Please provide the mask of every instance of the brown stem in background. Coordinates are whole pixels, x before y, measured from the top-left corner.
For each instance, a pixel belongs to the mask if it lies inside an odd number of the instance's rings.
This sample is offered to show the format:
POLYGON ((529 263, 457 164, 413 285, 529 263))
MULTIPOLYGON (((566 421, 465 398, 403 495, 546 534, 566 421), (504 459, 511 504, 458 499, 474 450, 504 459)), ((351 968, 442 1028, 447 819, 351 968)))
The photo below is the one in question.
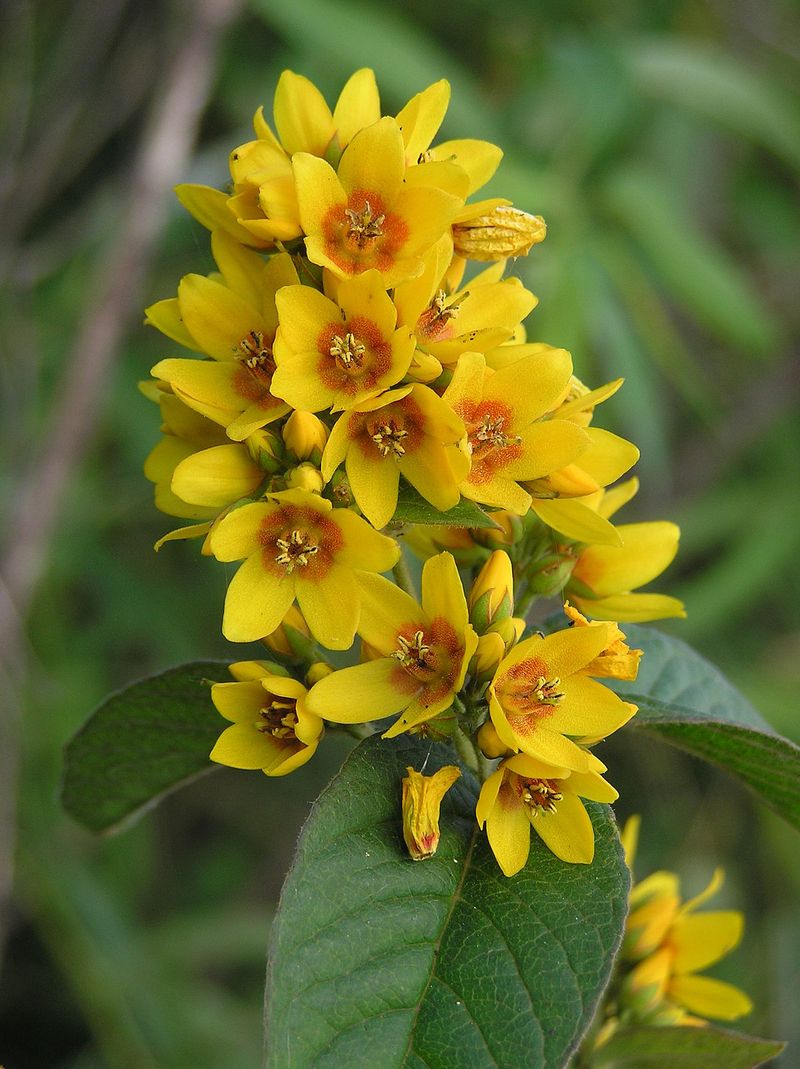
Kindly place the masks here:
MULTIPOLYGON (((239 0, 200 0, 183 11, 184 34, 154 100, 132 169, 130 189, 116 235, 98 267, 87 305, 65 364, 66 369, 47 423, 46 438, 39 444, 26 477, 19 479, 20 496, 2 565, 0 583, 0 674, 9 706, 18 704, 9 695, 18 692, 25 652, 23 627, 29 606, 44 568, 70 477, 79 464, 92 437, 111 368, 125 330, 140 301, 139 293, 162 227, 171 188, 184 174, 212 82, 220 35, 239 7, 239 0)), ((18 712, 0 717, 0 946, 11 889, 19 747, 18 712)))

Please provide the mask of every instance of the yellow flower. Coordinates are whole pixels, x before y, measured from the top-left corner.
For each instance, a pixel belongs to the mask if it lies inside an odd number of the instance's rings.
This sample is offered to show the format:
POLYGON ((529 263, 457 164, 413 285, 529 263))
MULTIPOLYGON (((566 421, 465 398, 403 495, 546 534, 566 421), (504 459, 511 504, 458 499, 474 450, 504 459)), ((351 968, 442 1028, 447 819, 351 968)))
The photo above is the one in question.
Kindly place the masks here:
MULTIPOLYGON (((624 680, 636 680, 638 673, 639 663, 643 655, 642 649, 631 649, 625 641, 625 635, 615 623, 611 622, 612 629, 608 645, 582 670, 586 675, 607 678, 614 678, 624 680)), ((571 622, 571 626, 582 627, 598 626, 596 622, 591 622, 566 601, 564 611, 571 622)))
POLYGON ((331 479, 335 470, 343 460, 352 493, 363 513, 377 529, 383 526, 392 518, 397 506, 399 479, 401 475, 441 512, 453 508, 460 500, 459 485, 468 471, 469 461, 457 446, 464 434, 463 422, 435 392, 420 383, 396 389, 358 404, 341 416, 331 433, 323 458, 322 469, 326 482, 331 479))
POLYGON ((431 776, 425 776, 409 766, 406 777, 402 779, 402 818, 404 842, 413 861, 421 861, 433 856, 438 848, 440 837, 439 819, 441 802, 446 792, 462 774, 456 766, 445 766, 431 776))
POLYGON ((610 625, 558 631, 546 637, 535 635, 519 643, 500 664, 488 692, 492 722, 504 744, 538 759, 579 771, 588 771, 597 765, 597 759, 569 738, 603 737, 618 729, 635 713, 636 707, 624 702, 609 689, 587 677, 583 671, 609 644, 613 633, 610 625))
POLYGON ((223 232, 214 232, 212 246, 223 280, 192 274, 182 278, 176 302, 160 302, 147 310, 148 321, 173 337, 176 321, 188 335, 183 343, 210 356, 213 360, 164 359, 151 370, 154 376, 169 382, 176 395, 192 408, 226 428, 228 437, 238 441, 289 411, 287 405, 270 391, 275 364, 272 348, 277 327, 275 295, 279 288, 298 282, 290 257, 281 254, 264 263, 258 254, 243 248, 223 232))
POLYGON ((515 278, 501 279, 505 263, 494 265, 471 279, 468 285, 452 293, 446 291, 444 277, 450 262, 451 247, 446 238, 439 241, 425 257, 425 267, 421 275, 396 287, 394 297, 400 321, 413 329, 418 348, 444 365, 453 365, 463 352, 485 352, 511 339, 522 321, 537 305, 537 298, 515 278))
POLYGON ((453 227, 453 237, 455 252, 465 258, 480 261, 492 261, 527 255, 531 248, 545 239, 547 230, 544 220, 539 216, 534 216, 507 204, 499 204, 486 212, 483 205, 472 205, 472 212, 464 210, 453 227))
POLYGON ((524 754, 519 754, 504 761, 482 786, 476 809, 477 821, 482 828, 485 824, 489 843, 500 867, 506 876, 512 876, 523 868, 529 856, 531 826, 555 855, 565 862, 590 864, 594 855, 594 835, 591 821, 581 801, 581 797, 603 802, 613 802, 618 796, 618 792, 595 771, 580 772, 547 763, 524 754))
MULTIPOLYGON (((580 550, 566 589, 569 597, 582 612, 597 619, 642 622, 669 617, 685 617, 686 613, 682 602, 670 596, 650 593, 634 593, 637 589, 661 574, 671 563, 677 553, 680 531, 676 524, 664 521, 620 525, 616 527, 620 540, 620 545, 599 544, 587 545, 580 550)), ((607 520, 637 491, 638 480, 630 480, 624 484, 594 498, 592 504, 598 515, 607 520)))
POLYGON ((483 355, 469 352, 461 356, 451 382, 442 396, 465 422, 471 467, 468 477, 461 486, 461 493, 467 498, 523 515, 531 505, 531 495, 519 485, 520 481, 540 478, 575 460, 588 446, 587 433, 569 421, 540 418, 556 405, 568 384, 572 368, 571 358, 565 350, 550 350, 544 354, 526 357, 497 372, 488 369, 483 355))
POLYGON ((631 906, 622 953, 623 957, 636 963, 622 982, 621 1003, 636 1018, 659 1023, 701 1023, 686 1013, 723 1020, 733 1020, 751 1011, 752 1003, 746 995, 731 984, 696 974, 714 964, 738 945, 743 931, 743 916, 739 911, 727 910, 694 912, 722 886, 723 874, 718 868, 705 890, 681 906, 678 876, 664 871, 657 872, 635 885, 631 893, 631 906))
POLYGON ((383 736, 391 737, 430 720, 449 708, 462 685, 470 659, 477 646, 477 636, 469 624, 467 606, 455 562, 450 554, 444 553, 427 561, 422 572, 422 606, 392 583, 379 576, 360 575, 361 617, 358 626, 359 635, 380 655, 363 664, 339 670, 316 685, 309 694, 309 708, 327 720, 342 723, 358 723, 398 713, 402 714, 383 736))
POLYGON ((322 720, 308 711, 305 705, 306 687, 285 675, 275 674, 274 667, 264 662, 240 662, 229 667, 237 682, 216 684, 212 688, 212 699, 217 709, 232 724, 220 736, 210 755, 214 762, 240 769, 260 769, 268 776, 283 776, 309 761, 316 750, 323 732, 322 720))
POLYGON ((278 365, 272 381, 272 391, 295 408, 315 412, 325 409, 343 410, 378 394, 401 380, 409 367, 415 344, 407 327, 396 328, 396 309, 377 272, 369 271, 339 286, 337 304, 313 288, 299 285, 284 288, 277 297, 280 326, 275 344, 275 357, 278 365))
POLYGON ((395 565, 401 551, 394 541, 374 531, 365 521, 347 509, 332 509, 331 502, 305 490, 290 490, 270 495, 267 499, 242 506, 225 516, 211 533, 209 541, 214 556, 221 561, 245 560, 228 587, 222 633, 231 641, 254 641, 275 630, 296 598, 313 636, 329 649, 346 649, 352 644, 359 616, 359 589, 356 571, 383 572, 395 565))
POLYGON ((344 279, 373 268, 380 272, 386 289, 422 271, 422 254, 446 232, 463 199, 446 191, 421 184, 424 179, 424 167, 406 169, 403 134, 396 120, 386 117, 356 134, 343 154, 337 172, 321 158, 302 152, 294 154, 293 165, 301 222, 306 238, 306 252, 310 260, 344 279))

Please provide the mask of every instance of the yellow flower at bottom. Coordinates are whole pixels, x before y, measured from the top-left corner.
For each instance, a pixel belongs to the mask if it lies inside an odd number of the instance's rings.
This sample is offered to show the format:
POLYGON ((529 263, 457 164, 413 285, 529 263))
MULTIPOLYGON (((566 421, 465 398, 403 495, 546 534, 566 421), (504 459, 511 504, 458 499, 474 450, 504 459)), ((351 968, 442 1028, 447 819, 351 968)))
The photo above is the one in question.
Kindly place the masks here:
POLYGON ((522 753, 506 760, 483 784, 476 808, 476 817, 481 828, 485 825, 489 843, 504 874, 510 877, 520 871, 527 862, 530 848, 530 832, 531 826, 550 850, 564 862, 589 864, 594 857, 594 834, 591 821, 581 801, 581 797, 603 802, 613 802, 619 795, 597 772, 577 772, 540 761, 522 753))
POLYGON ((231 674, 237 677, 237 682, 215 684, 212 688, 212 699, 217 709, 232 724, 221 735, 210 755, 215 762, 239 769, 260 769, 268 776, 283 776, 308 761, 316 750, 323 732, 323 720, 308 711, 305 705, 306 688, 294 679, 270 671, 271 666, 263 662, 239 662, 230 666, 231 674))
POLYGON ((404 840, 412 860, 418 861, 426 859, 434 855, 438 847, 440 837, 439 818, 441 801, 447 791, 462 774, 456 766, 445 766, 431 776, 425 776, 409 766, 406 777, 402 780, 402 812, 404 840))
POLYGON ((359 634, 378 655, 365 663, 337 671, 313 686, 308 698, 309 708, 323 718, 339 723, 361 723, 395 714, 402 714, 383 736, 392 737, 428 721, 449 708, 462 685, 471 658, 477 646, 477 636, 469 623, 466 600, 452 555, 444 553, 427 561, 422 573, 422 605, 383 577, 363 574, 358 578, 361 591, 361 618, 358 625, 359 634))
POLYGON ((255 641, 275 630, 296 598, 310 630, 317 640, 330 649, 347 649, 352 643, 359 617, 359 589, 356 579, 357 572, 383 572, 395 565, 400 551, 397 543, 373 530, 363 519, 346 509, 333 509, 329 501, 305 490, 291 490, 270 495, 267 499, 244 505, 225 516, 210 534, 210 548, 219 561, 245 560, 229 585, 225 603, 223 634, 231 641, 255 641))

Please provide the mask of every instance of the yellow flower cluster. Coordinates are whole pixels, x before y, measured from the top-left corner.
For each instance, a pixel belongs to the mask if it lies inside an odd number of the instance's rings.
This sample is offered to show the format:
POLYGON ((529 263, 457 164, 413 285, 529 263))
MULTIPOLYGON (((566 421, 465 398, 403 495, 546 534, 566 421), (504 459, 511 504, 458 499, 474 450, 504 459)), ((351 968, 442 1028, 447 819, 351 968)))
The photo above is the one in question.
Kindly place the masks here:
MULTIPOLYGON (((731 1021, 750 1013, 753 1007, 750 998, 732 984, 697 974, 718 962, 739 944, 744 928, 744 916, 737 910, 697 910, 719 891, 724 879, 722 869, 716 869, 707 887, 692 899, 681 902, 679 877, 674 873, 660 870, 633 885, 630 896, 630 910, 611 998, 607 1001, 606 1019, 597 1033, 594 1045, 602 1045, 620 1028, 632 1025, 701 1027, 707 1024, 706 1018, 731 1021)), ((632 817, 626 823, 622 836, 628 866, 633 868, 639 829, 639 817, 632 817)))
MULTIPOLYGON (((636 492, 636 480, 612 487, 639 459, 636 446, 592 424, 595 407, 618 389, 621 379, 591 391, 575 377, 569 352, 527 339, 523 322, 538 301, 506 267, 545 238, 545 223, 499 198, 473 199, 501 162, 500 148, 472 138, 435 143, 449 103, 449 85, 440 80, 411 99, 396 115, 383 115, 373 72, 361 69, 348 80, 333 110, 310 81, 287 70, 277 84, 272 128, 259 109, 254 120, 255 138, 231 152, 229 191, 189 185, 177 189, 181 202, 210 232, 215 271, 184 276, 174 296, 147 308, 147 322, 194 355, 160 359, 142 391, 160 407, 163 435, 144 467, 161 511, 191 522, 158 541, 201 537, 203 553, 223 562, 241 562, 226 592, 222 630, 231 642, 263 641, 280 662, 247 661, 231 666, 235 681, 213 687, 214 702, 230 723, 211 755, 222 763, 282 776, 313 756, 325 724, 356 725, 394 716, 387 738, 409 730, 454 741, 485 775, 477 815, 505 873, 517 872, 528 856, 530 826, 564 860, 590 862, 593 851, 592 827, 580 800, 616 798, 589 746, 622 725, 636 711, 591 676, 634 677, 637 661, 613 620, 645 620, 684 612, 676 599, 635 592, 667 567, 677 550, 678 528, 666 522, 613 526, 609 517, 636 492), (568 595, 572 628, 524 638, 524 610, 534 598, 568 595), (404 540, 425 559, 420 602, 405 578, 404 540), (334 671, 323 650, 349 650, 360 636, 360 662, 334 671), (468 603, 455 561, 474 572, 468 603)), ((405 791, 415 822, 439 819, 423 777, 405 791)))

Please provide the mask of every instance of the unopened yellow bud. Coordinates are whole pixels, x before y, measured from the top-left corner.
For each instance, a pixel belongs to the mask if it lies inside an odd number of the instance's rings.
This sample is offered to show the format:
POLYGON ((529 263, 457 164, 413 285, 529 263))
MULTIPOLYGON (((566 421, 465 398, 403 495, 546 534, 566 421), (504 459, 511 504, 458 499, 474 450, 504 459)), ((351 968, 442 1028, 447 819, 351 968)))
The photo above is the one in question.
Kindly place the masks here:
POLYGON ((500 738, 491 720, 487 720, 478 731, 477 738, 478 745, 485 756, 492 759, 505 756, 511 752, 507 746, 500 738))
POLYGON ((454 225, 452 229, 455 253, 465 258, 480 261, 494 261, 526 255, 534 245, 544 240, 547 231, 545 222, 541 217, 531 215, 509 205, 500 205, 485 214, 466 219, 454 225))
POLYGON ((510 617, 513 611, 513 572, 510 558, 507 553, 497 550, 491 554, 476 578, 470 591, 468 600, 471 622, 479 634, 483 634, 489 627, 510 617))
POLYGON ((621 986, 619 999, 621 1008, 640 1018, 650 1014, 663 1003, 672 968, 672 952, 665 948, 642 960, 625 978, 621 986))
POLYGON ((404 840, 412 860, 419 861, 433 856, 438 848, 440 837, 439 819, 441 802, 446 792, 462 774, 456 766, 445 766, 432 776, 426 776, 407 766, 407 777, 402 780, 402 819, 404 840))
POLYGON ((541 479, 524 484, 535 497, 545 498, 564 497, 568 498, 589 496, 601 488, 599 483, 577 464, 571 464, 541 479))
POLYGON ((509 617, 500 621, 492 626, 491 631, 497 634, 502 638, 505 648, 506 654, 521 639, 526 627, 526 622, 523 618, 509 617))
POLYGON ((305 462, 286 472, 285 481, 288 489, 303 489, 315 493, 321 493, 325 484, 321 471, 309 463, 305 462))
POLYGON ((311 688, 317 682, 331 674, 334 670, 332 666, 325 662, 319 661, 311 664, 308 669, 305 676, 305 680, 307 687, 311 688))
POLYGON ((263 644, 273 652, 283 657, 302 660, 309 658, 305 655, 310 653, 314 647, 314 643, 305 620, 300 610, 294 604, 287 612, 278 628, 262 639, 263 644))
POLYGON ((257 430, 247 437, 246 444, 252 459, 269 474, 273 474, 280 468, 283 451, 282 443, 276 434, 272 431, 264 428, 257 430))
POLYGON ((288 450, 300 461, 310 460, 319 463, 329 435, 328 427, 313 413, 297 410, 292 412, 284 425, 282 432, 284 442, 288 450))
POLYGON ((496 670, 506 651, 504 642, 501 636, 495 632, 488 632, 479 637, 476 651, 470 663, 470 670, 479 680, 487 679, 494 675, 496 670))
POLYGON ((494 521, 497 527, 476 529, 475 534, 476 540, 493 549, 509 547, 515 544, 524 536, 524 524, 522 518, 506 511, 491 512, 488 517, 494 521))

